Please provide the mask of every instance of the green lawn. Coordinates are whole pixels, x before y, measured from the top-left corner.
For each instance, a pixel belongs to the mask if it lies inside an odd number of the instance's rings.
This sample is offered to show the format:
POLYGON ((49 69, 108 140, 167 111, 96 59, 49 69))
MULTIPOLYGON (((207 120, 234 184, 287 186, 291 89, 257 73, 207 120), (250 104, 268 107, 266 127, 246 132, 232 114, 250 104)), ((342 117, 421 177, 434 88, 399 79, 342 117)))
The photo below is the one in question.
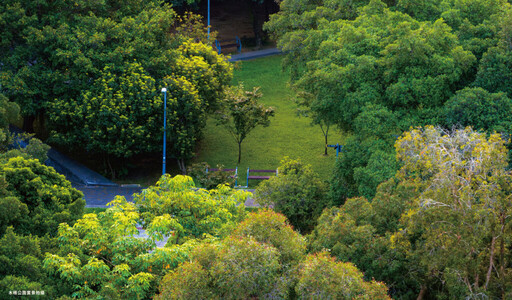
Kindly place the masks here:
MULTIPOLYGON (((276 113, 269 127, 263 128, 257 128, 249 134, 242 144, 242 160, 239 166, 239 180, 238 184, 245 185, 247 167, 254 169, 275 169, 283 157, 300 158, 304 162, 312 165, 315 171, 325 180, 329 179, 335 159, 335 151, 330 147, 328 156, 323 156, 324 148, 323 136, 321 130, 318 126, 311 126, 308 118, 299 118, 296 113, 296 105, 291 98, 293 92, 286 86, 290 73, 281 71, 281 56, 273 56, 264 58, 242 62, 239 68, 235 70, 235 76, 233 84, 237 85, 242 82, 247 90, 259 85, 263 94, 261 100, 264 104, 274 107, 276 113)), ((204 161, 211 165, 222 164, 227 168, 232 168, 236 166, 238 151, 237 145, 232 136, 222 127, 216 126, 214 120, 209 119, 204 133, 204 137, 198 146, 197 156, 193 162, 200 162, 204 161)), ((337 131, 331 129, 329 143, 341 142, 341 134, 337 131)), ((251 187, 257 183, 250 182, 251 187)))

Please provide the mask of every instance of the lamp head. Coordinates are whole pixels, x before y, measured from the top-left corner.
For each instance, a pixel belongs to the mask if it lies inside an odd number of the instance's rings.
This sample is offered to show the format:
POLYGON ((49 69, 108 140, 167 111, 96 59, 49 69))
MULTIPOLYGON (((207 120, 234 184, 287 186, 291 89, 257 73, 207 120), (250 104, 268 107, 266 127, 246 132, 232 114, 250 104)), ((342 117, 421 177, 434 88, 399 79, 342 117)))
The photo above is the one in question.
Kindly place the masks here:
POLYGON ((161 92, 165 93, 167 91, 166 88, 162 88, 161 92))

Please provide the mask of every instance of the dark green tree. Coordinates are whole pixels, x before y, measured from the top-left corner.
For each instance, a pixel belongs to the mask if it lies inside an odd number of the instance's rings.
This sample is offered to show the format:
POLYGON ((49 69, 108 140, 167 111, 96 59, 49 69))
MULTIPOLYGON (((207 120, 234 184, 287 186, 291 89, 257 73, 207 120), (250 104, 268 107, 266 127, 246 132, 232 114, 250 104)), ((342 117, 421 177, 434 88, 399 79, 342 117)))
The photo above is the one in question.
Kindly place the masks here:
POLYGON ((198 30, 201 19, 190 15, 179 19, 170 6, 159 0, 142 1, 138 0, 122 1, 75 1, 71 8, 65 1, 28 1, 10 0, 0 3, 0 23, 6 24, 0 47, 0 60, 3 64, 0 73, 0 83, 5 94, 20 105, 25 121, 25 129, 31 132, 34 120, 37 116, 44 126, 45 120, 53 140, 72 150, 79 150, 80 141, 86 140, 87 148, 110 156, 125 157, 144 151, 161 143, 162 134, 159 129, 154 129, 158 115, 142 120, 156 107, 137 110, 121 103, 134 104, 146 101, 155 105, 155 97, 161 97, 159 90, 169 84, 169 99, 185 98, 188 104, 174 104, 175 119, 169 119, 175 125, 169 139, 170 149, 184 172, 185 161, 192 156, 194 147, 205 121, 205 111, 214 111, 232 77, 232 65, 207 45, 206 29, 198 30), (133 70, 133 62, 138 62, 143 70, 137 69, 138 74, 144 74, 146 88, 128 74, 133 70), (90 111, 90 116, 103 115, 95 120, 89 120, 89 130, 81 130, 85 116, 80 116, 79 111, 90 111), (113 119, 105 122, 107 108, 115 108, 112 112, 113 119), (133 124, 134 132, 128 133, 127 123, 133 124), (108 99, 108 105, 102 109, 93 102, 105 104, 108 99), (143 93, 135 92, 135 87, 142 87, 143 93), (122 77, 123 82, 134 86, 120 86, 122 77), (118 141, 106 141, 115 135, 118 141), (107 126, 112 136, 106 138, 107 126), (129 121, 124 119, 120 116, 130 116, 129 121), (118 121, 113 129, 114 120, 118 121))
POLYGON ((446 102, 444 110, 445 120, 445 125, 450 126, 453 124, 463 126, 461 127, 471 126, 477 130, 483 130, 487 132, 491 132, 495 131, 509 135, 512 131, 512 117, 510 113, 512 110, 512 100, 503 93, 491 93, 481 88, 465 88, 454 95, 450 100, 446 102))
POLYGON ((5 151, 7 147, 12 141, 8 129, 9 124, 16 121, 19 116, 20 107, 14 102, 10 102, 8 98, 0 92, 0 149, 5 151))
POLYGON ((505 1, 482 1, 478 0, 458 1, 390 1, 385 3, 377 0, 365 1, 342 1, 328 2, 283 0, 280 13, 272 16, 266 27, 278 41, 278 46, 287 52, 284 65, 292 70, 292 83, 300 94, 308 95, 307 104, 314 119, 336 125, 349 135, 340 159, 337 164, 331 185, 333 200, 340 204, 348 197, 363 195, 369 198, 373 197, 377 185, 391 176, 397 168, 393 152, 394 136, 412 126, 441 123, 443 106, 458 90, 470 85, 474 81, 479 59, 490 47, 496 46, 506 33, 501 33, 510 4, 505 1), (358 118, 364 115, 368 129, 386 128, 390 134, 385 137, 356 126, 358 118))
POLYGON ((483 88, 493 93, 502 92, 506 93, 509 98, 512 97, 512 47, 508 48, 496 47, 497 48, 492 48, 483 55, 476 78, 474 85, 475 86, 483 88))
POLYGON ((52 133, 52 141, 60 145, 72 148, 78 143, 89 152, 102 155, 110 168, 111 175, 115 178, 115 172, 111 164, 111 158, 119 158, 130 157, 137 153, 154 151, 161 132, 163 116, 163 102, 155 86, 155 80, 146 74, 140 64, 133 62, 122 68, 122 74, 116 74, 113 67, 106 66, 99 77, 88 90, 83 91, 79 97, 71 100, 59 99, 50 104, 49 116, 53 124, 58 125, 59 130, 52 133))

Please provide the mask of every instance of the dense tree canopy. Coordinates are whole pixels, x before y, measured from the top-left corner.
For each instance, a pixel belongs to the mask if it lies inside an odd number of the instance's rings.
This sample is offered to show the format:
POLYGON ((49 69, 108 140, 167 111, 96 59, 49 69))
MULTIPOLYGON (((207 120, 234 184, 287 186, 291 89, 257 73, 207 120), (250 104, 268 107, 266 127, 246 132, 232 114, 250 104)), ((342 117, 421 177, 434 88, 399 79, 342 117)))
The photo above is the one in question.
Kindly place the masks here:
POLYGON ((21 157, 15 157, 4 163, 0 164, 0 171, 2 175, 2 182, 0 203, 2 215, 0 229, 3 233, 7 226, 14 226, 15 232, 43 236, 47 234, 55 236, 60 223, 65 222, 72 224, 82 215, 85 204, 82 193, 72 187, 70 182, 52 168, 44 165, 37 159, 25 159, 21 157))
POLYGON ((337 262, 325 252, 314 255, 305 255, 305 239, 291 229, 283 215, 265 210, 254 214, 249 214, 247 218, 231 236, 224 240, 213 243, 198 245, 191 254, 192 260, 182 264, 162 280, 158 299, 178 299, 194 297, 205 298, 239 299, 260 298, 322 298, 351 299, 355 297, 367 297, 371 299, 388 299, 386 285, 373 281, 365 281, 361 272, 351 264, 337 262))
MULTIPOLYGON (((485 88, 492 92, 508 92, 508 55, 510 47, 510 2, 503 0, 486 1, 478 0, 443 0, 433 1, 411 0, 387 1, 311 1, 283 0, 279 14, 272 15, 266 27, 277 40, 278 46, 287 52, 284 64, 292 70, 292 83, 309 108, 316 123, 335 124, 345 132, 354 135, 347 140, 331 182, 333 202, 341 203, 348 197, 361 195, 372 198, 379 183, 393 175, 396 168, 392 147, 394 138, 390 137, 413 126, 432 124, 445 124, 443 106, 457 91, 473 85, 485 88), (380 121, 386 123, 382 131, 390 134, 384 138, 377 132, 371 132, 380 121), (366 118, 368 130, 362 131, 358 121, 362 117, 366 118)), ((464 120, 449 120, 460 124, 464 120)), ((498 114, 491 119, 499 119, 498 114)))
POLYGON ((170 119, 169 142, 170 156, 178 159, 184 172, 184 162, 192 156, 196 140, 200 137, 207 111, 214 110, 232 76, 232 66, 208 45, 204 28, 197 30, 201 20, 191 15, 179 18, 169 5, 159 0, 143 1, 75 1, 71 8, 65 1, 28 1, 11 0, 0 3, 0 24, 5 24, 0 45, 0 83, 5 94, 20 105, 25 121, 25 130, 32 131, 32 125, 36 115, 42 124, 46 123, 52 141, 73 150, 82 150, 82 144, 89 151, 119 158, 129 157, 140 152, 152 151, 162 140, 161 123, 163 111, 162 96, 159 92, 162 87, 168 87, 170 119))
POLYGON ((490 132, 495 131, 501 133, 508 134, 512 133, 512 117, 510 113, 512 110, 512 100, 503 93, 491 93, 481 88, 466 88, 456 93, 450 100, 445 103, 445 123, 448 127, 453 124, 464 127, 471 126, 475 129, 490 132))
POLYGON ((351 261, 367 275, 387 283, 393 296, 411 298, 464 298, 482 295, 487 297, 509 298, 511 293, 509 264, 510 252, 511 175, 507 168, 507 150, 499 134, 485 135, 469 128, 450 131, 429 126, 405 132, 396 143, 396 151, 401 167, 395 177, 380 185, 371 203, 363 198, 351 198, 340 208, 333 208, 324 212, 310 239, 311 250, 330 249, 332 254, 343 261, 351 261))
POLYGON ((185 176, 177 176, 173 178, 166 174, 155 185, 150 187, 139 194, 134 196, 145 223, 160 221, 162 225, 175 230, 171 242, 180 244, 190 239, 201 239, 208 235, 219 237, 226 237, 239 222, 243 220, 246 214, 244 206, 238 203, 244 203, 249 194, 241 190, 234 190, 222 184, 216 189, 208 190, 200 189, 196 190, 192 178, 185 176))

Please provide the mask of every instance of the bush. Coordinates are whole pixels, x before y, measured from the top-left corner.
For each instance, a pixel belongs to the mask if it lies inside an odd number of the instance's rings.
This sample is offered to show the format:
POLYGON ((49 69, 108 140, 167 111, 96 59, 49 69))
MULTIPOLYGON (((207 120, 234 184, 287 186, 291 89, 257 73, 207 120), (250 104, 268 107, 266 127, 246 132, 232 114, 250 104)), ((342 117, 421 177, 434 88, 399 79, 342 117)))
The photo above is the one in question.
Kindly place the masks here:
POLYGON ((281 165, 278 169, 278 176, 270 178, 270 179, 261 183, 257 188, 254 195, 256 203, 268 207, 273 207, 275 211, 285 215, 296 229, 303 232, 308 232, 313 229, 317 219, 323 209, 329 205, 326 195, 327 186, 319 179, 317 174, 313 172, 310 165, 305 165, 299 160, 293 160, 286 157, 281 161, 281 165))
POLYGON ((224 184, 234 188, 236 178, 232 172, 224 172, 219 170, 225 169, 223 165, 217 165, 218 171, 205 171, 211 169, 207 163, 203 162, 201 163, 197 163, 192 165, 188 168, 187 173, 193 178, 195 183, 199 186, 208 190, 212 189, 217 188, 218 185, 224 184))

